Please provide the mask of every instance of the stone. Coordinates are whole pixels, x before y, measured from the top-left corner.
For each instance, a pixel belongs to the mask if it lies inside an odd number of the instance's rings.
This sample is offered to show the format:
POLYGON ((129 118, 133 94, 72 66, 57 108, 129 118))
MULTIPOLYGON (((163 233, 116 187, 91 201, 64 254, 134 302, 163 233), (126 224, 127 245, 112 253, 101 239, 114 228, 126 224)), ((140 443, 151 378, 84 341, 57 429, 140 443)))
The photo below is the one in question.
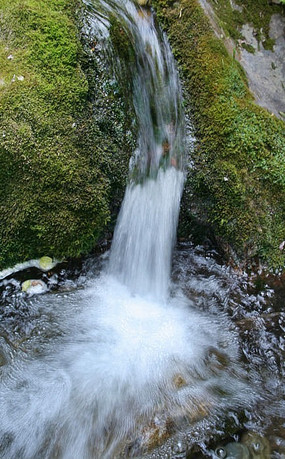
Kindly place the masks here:
POLYGON ((48 271, 53 268, 54 264, 52 258, 51 258, 47 256, 44 256, 39 259, 39 268, 44 271, 48 271))
POLYGON ((187 385, 186 381, 183 377, 182 375, 178 374, 176 374, 173 378, 173 382, 175 387, 178 388, 179 388, 183 387, 187 385))
POLYGON ((151 421, 151 423, 143 429, 142 436, 140 440, 141 444, 141 449, 149 451, 159 446, 165 442, 171 435, 173 431, 173 424, 172 419, 168 418, 162 421, 156 418, 151 421))
POLYGON ((270 451, 270 445, 268 440, 264 437, 254 432, 248 432, 243 435, 241 440, 242 444, 246 445, 249 450, 250 454, 251 459, 270 459, 271 456, 270 451))
POLYGON ((38 294, 43 293, 47 291, 47 285, 41 280, 34 279, 30 279, 25 281, 22 283, 22 291, 29 294, 38 294))
POLYGON ((151 4, 151 0, 137 0, 137 3, 141 6, 145 7, 149 7, 151 4))
POLYGON ((22 285, 22 290, 23 292, 27 292, 27 291, 31 286, 31 280, 27 280, 23 282, 22 285))

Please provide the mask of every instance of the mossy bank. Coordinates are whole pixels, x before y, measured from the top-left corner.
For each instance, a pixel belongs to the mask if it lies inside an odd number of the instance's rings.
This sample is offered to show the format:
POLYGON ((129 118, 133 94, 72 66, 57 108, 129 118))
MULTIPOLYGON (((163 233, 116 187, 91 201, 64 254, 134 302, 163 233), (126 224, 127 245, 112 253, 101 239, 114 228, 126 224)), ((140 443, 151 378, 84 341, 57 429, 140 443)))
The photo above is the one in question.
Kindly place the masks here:
POLYGON ((216 37, 202 8, 197 0, 183 0, 176 2, 164 0, 155 0, 155 6, 160 20, 168 34, 183 79, 185 104, 195 125, 196 145, 191 155, 192 165, 189 169, 187 182, 183 200, 180 225, 180 236, 188 238, 197 233, 203 228, 207 234, 215 235, 216 239, 236 263, 245 262, 250 265, 254 256, 271 267, 284 269, 285 261, 284 253, 285 227, 285 124, 263 108, 256 105, 248 89, 245 74, 233 56, 229 55, 221 40, 216 37))
POLYGON ((0 255, 0 269, 20 261, 45 255, 58 258, 77 256, 90 250, 106 230, 122 197, 128 168, 128 160, 133 147, 133 137, 130 128, 130 108, 122 96, 111 71, 103 61, 101 51, 96 45, 95 37, 82 33, 84 10, 79 0, 0 0, 1 9, 0 24, 0 118, 0 232, 1 236, 0 255))

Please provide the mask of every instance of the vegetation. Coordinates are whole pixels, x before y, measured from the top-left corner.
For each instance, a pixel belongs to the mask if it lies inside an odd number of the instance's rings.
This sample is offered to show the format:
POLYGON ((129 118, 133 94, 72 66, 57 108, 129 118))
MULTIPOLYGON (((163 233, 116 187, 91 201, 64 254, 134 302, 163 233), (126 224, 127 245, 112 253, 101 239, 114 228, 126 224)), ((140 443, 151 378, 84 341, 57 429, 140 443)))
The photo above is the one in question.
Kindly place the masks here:
MULTIPOLYGON (((241 40, 242 45, 243 47, 250 46, 243 42, 244 38, 242 34, 242 26, 245 24, 249 24, 253 26, 255 36, 258 42, 262 44, 265 49, 273 50, 274 41, 269 34, 270 22, 272 14, 280 13, 282 6, 273 4, 266 0, 259 0, 258 2, 255 0, 235 0, 234 2, 229 0, 210 0, 213 8, 219 19, 220 25, 226 35, 236 40, 241 40)), ((249 52, 253 52, 252 47, 249 48, 249 52)))
POLYGON ((122 196, 127 170, 127 164, 133 141, 127 120, 129 109, 124 102, 110 72, 100 61, 100 51, 94 47, 94 37, 83 36, 81 43, 75 21, 81 18, 80 1, 74 0, 0 0, 0 115, 1 119, 0 142, 0 231, 1 235, 0 258, 0 269, 17 262, 44 255, 55 257, 76 256, 91 249, 110 220, 113 212, 122 196))
POLYGON ((162 23, 167 31, 183 78, 185 104, 193 119, 197 141, 191 157, 193 165, 189 172, 182 208, 180 235, 189 238, 199 227, 214 232, 221 245, 233 248, 242 260, 252 259, 256 255, 271 267, 284 267, 284 251, 280 250, 280 245, 285 239, 285 135, 284 122, 274 117, 264 109, 256 105, 247 87, 245 75, 238 63, 227 52, 223 44, 213 33, 203 10, 197 0, 181 0, 179 3, 165 0, 155 0, 155 6, 162 23))

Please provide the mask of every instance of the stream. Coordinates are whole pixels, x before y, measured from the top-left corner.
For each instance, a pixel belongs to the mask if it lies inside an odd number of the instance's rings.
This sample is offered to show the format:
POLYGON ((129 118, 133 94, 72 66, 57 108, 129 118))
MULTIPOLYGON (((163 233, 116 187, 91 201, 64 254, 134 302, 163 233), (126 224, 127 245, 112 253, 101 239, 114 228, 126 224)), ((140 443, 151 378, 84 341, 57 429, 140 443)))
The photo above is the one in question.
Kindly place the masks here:
POLYGON ((125 457, 181 458, 190 457, 285 457, 285 408, 283 383, 284 369, 284 339, 285 315, 282 311, 282 301, 266 283, 258 289, 250 275, 236 272, 222 264, 213 248, 181 243, 174 249, 180 201, 185 178, 186 154, 189 144, 178 75, 167 39, 159 29, 150 9, 138 7, 131 0, 103 1, 98 4, 88 3, 90 20, 101 36, 101 47, 114 59, 114 52, 109 46, 110 17, 115 17, 129 38, 136 57, 130 72, 134 107, 138 123, 137 148, 130 162, 129 179, 110 250, 100 256, 86 259, 79 271, 70 272, 62 265, 44 274, 37 272, 47 286, 46 294, 35 294, 21 291, 21 279, 12 275, 1 281, 0 376, 0 457, 4 459, 107 459, 125 457))

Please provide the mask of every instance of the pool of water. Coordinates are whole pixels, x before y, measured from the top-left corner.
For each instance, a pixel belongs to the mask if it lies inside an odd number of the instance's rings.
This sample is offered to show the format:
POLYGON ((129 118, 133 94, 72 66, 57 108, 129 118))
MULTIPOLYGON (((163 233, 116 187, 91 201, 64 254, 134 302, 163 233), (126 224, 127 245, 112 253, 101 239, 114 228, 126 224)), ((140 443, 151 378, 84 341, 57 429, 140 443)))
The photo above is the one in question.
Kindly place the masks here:
POLYGON ((78 457, 205 457, 210 456, 245 457, 249 449, 232 453, 232 443, 246 445, 245 433, 255 434, 251 444, 260 444, 263 453, 257 457, 281 457, 285 450, 284 354, 284 335, 285 319, 281 280, 275 289, 264 278, 261 283, 254 274, 238 273, 223 264, 214 250, 181 243, 174 255, 170 296, 166 302, 131 294, 126 287, 104 273, 109 254, 88 259, 77 269, 68 269, 63 265, 51 273, 27 272, 1 282, 1 302, 0 355, 1 371, 0 402, 3 415, 0 425, 2 438, 1 457, 46 458, 72 458, 75 450, 78 457), (32 275, 41 277, 49 288, 43 295, 29 295, 21 291, 21 280, 32 275))

